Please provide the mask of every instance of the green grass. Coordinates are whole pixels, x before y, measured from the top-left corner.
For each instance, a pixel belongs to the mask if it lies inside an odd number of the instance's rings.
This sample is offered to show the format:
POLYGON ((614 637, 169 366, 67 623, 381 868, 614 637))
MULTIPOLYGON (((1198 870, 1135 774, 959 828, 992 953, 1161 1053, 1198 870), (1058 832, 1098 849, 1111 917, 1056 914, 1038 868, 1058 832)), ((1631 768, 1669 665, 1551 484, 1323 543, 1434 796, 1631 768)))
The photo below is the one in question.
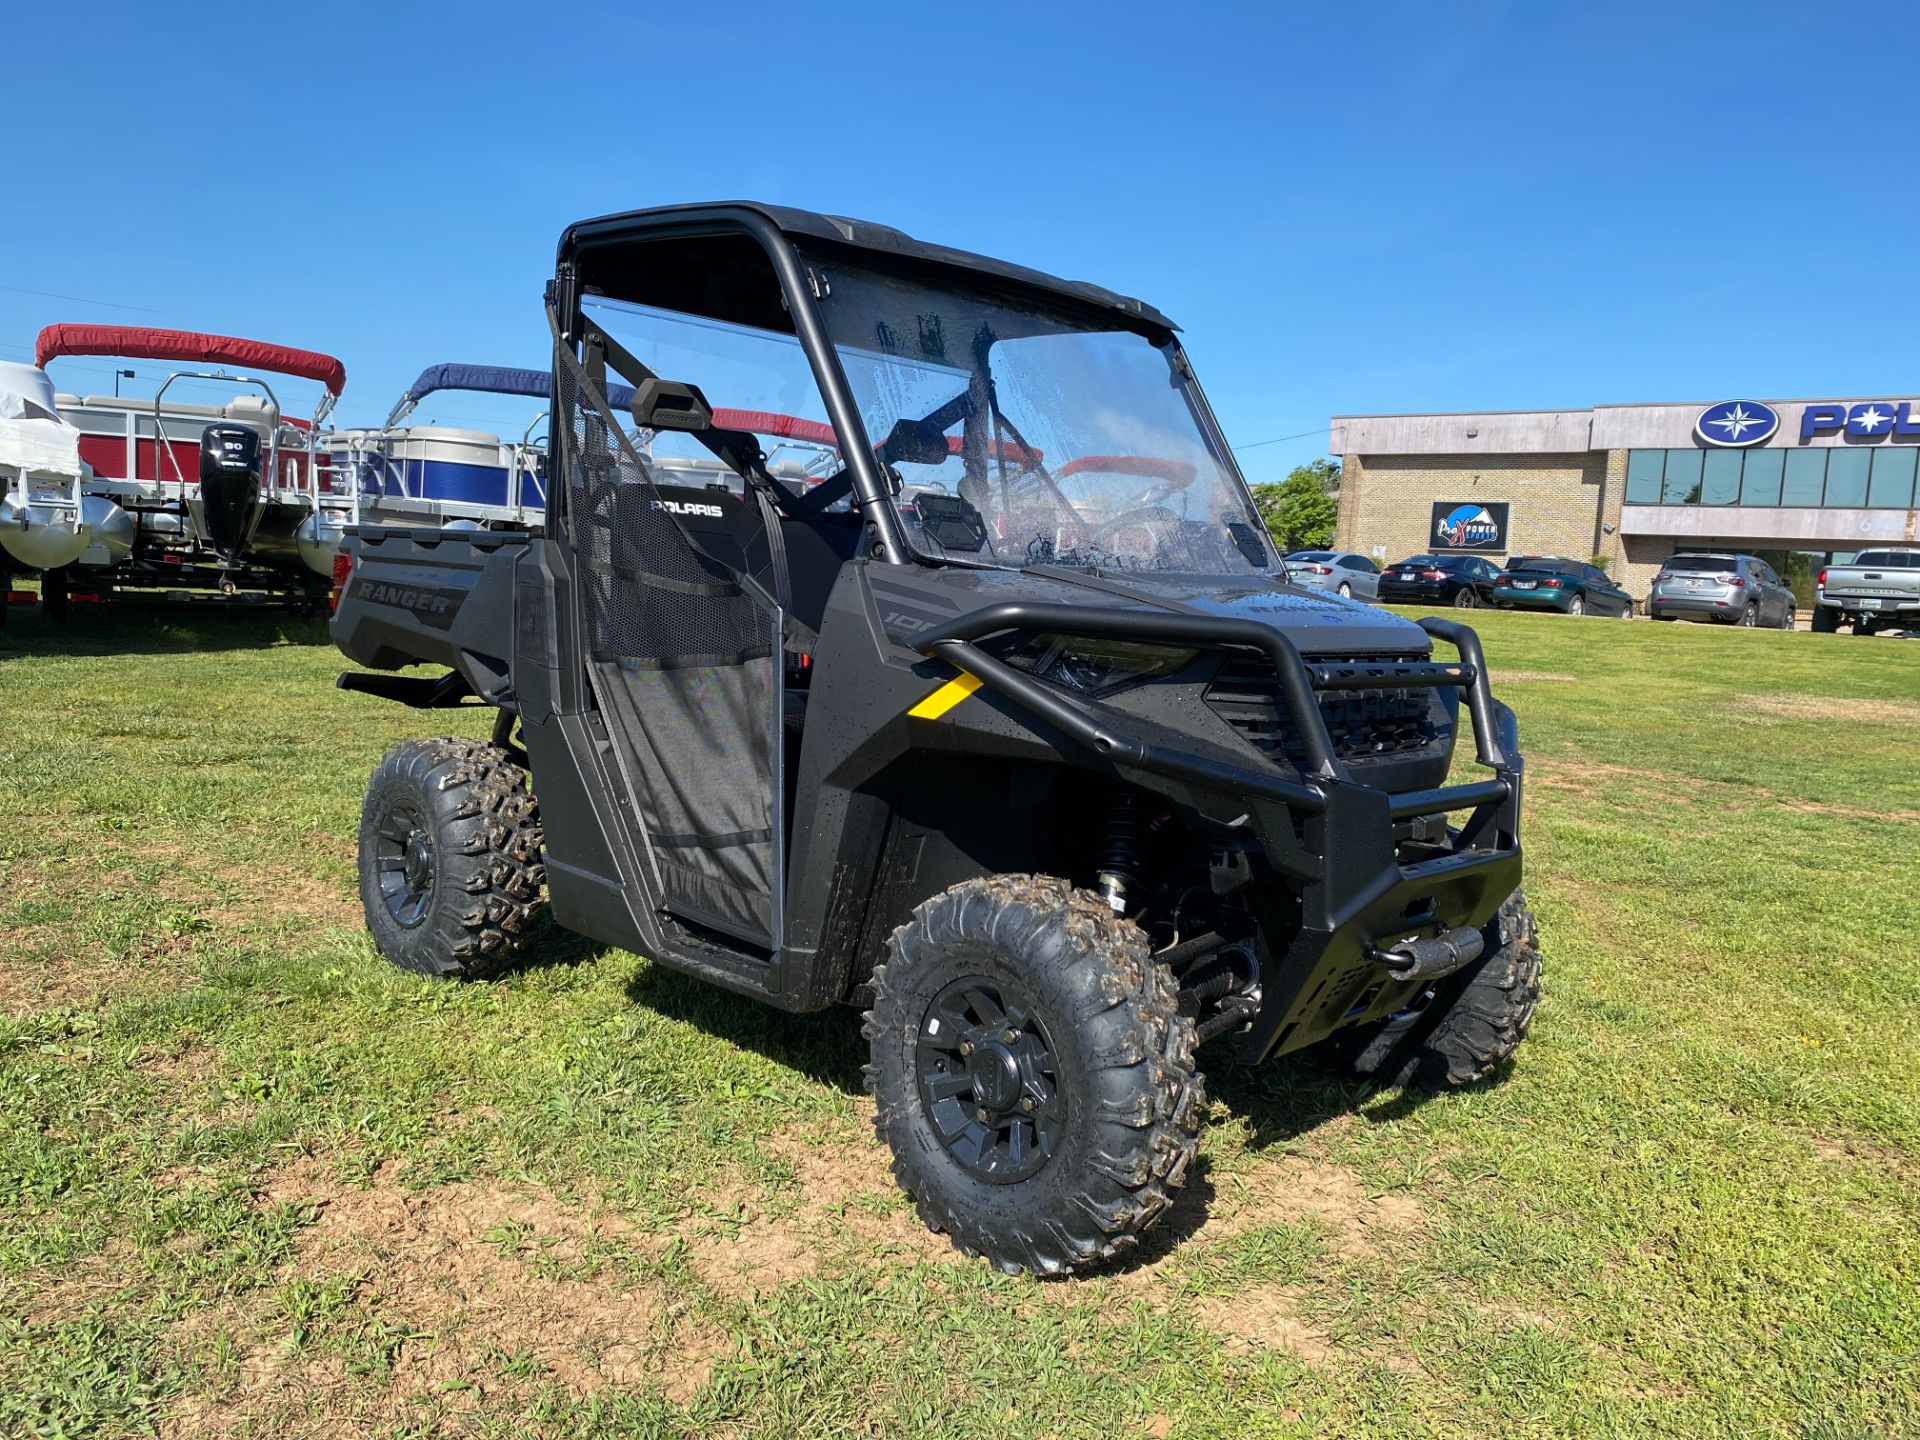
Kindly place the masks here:
POLYGON ((1920 1431, 1920 648, 1902 642, 1516 615, 1476 617, 1529 751, 1528 884, 1548 950, 1548 994, 1512 1074, 1479 1092, 1432 1099, 1334 1086, 1297 1063, 1236 1072, 1216 1059, 1202 1175, 1147 1266, 1086 1281, 1037 1285, 967 1264, 912 1225, 866 1133, 855 1016, 783 1017, 625 955, 554 936, 547 962, 493 985, 437 986, 392 973, 369 949, 352 899, 351 840, 363 777, 387 745, 447 722, 330 688, 341 663, 318 628, 208 615, 180 625, 87 612, 60 635, 16 614, 0 654, 0 1434, 971 1436, 1861 1436, 1920 1431))

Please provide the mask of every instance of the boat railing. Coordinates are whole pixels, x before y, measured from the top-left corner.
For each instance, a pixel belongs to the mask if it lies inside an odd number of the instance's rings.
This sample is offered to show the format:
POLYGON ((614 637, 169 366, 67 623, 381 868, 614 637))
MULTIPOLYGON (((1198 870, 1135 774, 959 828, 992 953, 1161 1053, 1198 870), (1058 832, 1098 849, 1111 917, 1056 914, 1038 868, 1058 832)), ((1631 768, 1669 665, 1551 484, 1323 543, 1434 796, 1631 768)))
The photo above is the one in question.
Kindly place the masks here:
POLYGON ((444 501, 425 493, 424 476, 412 477, 403 446, 417 437, 412 427, 397 425, 338 434, 321 443, 331 472, 344 478, 351 524, 362 524, 370 504, 387 498, 427 507, 439 505, 465 517, 471 509, 489 512, 486 517, 527 525, 543 523, 547 499, 544 477, 547 442, 534 434, 548 420, 544 411, 532 418, 518 440, 500 446, 506 485, 501 505, 444 501))
POLYGON ((549 447, 545 438, 536 444, 533 435, 550 417, 543 411, 533 416, 523 431, 520 441, 513 447, 509 475, 509 493, 515 504, 517 521, 526 523, 526 490, 530 483, 537 494, 543 520, 547 503, 543 471, 549 447))

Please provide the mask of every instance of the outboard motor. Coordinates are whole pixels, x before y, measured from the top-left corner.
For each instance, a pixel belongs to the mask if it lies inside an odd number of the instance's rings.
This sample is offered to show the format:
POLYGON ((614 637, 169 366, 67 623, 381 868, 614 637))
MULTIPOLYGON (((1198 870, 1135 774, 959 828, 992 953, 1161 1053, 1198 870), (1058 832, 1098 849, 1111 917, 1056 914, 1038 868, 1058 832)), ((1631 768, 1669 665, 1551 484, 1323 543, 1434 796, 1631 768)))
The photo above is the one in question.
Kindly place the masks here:
POLYGON ((201 438, 199 474, 202 517, 206 539, 227 566, 236 564, 251 535, 259 514, 263 474, 262 441, 257 431, 244 425, 216 424, 207 426, 201 438))

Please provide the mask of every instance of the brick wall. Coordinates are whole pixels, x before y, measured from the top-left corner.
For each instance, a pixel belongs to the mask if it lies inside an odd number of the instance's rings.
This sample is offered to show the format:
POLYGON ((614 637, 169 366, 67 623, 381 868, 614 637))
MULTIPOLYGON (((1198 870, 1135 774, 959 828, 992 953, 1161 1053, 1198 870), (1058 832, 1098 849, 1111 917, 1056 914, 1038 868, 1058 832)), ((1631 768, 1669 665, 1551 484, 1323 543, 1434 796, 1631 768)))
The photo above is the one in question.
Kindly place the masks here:
POLYGON ((1612 554, 1619 536, 1602 536, 1601 523, 1617 524, 1625 467, 1624 451, 1526 455, 1345 456, 1343 466, 1336 546, 1368 554, 1383 546, 1389 562, 1427 549, 1434 501, 1510 503, 1509 553, 1551 553, 1584 560, 1596 553, 1612 554))

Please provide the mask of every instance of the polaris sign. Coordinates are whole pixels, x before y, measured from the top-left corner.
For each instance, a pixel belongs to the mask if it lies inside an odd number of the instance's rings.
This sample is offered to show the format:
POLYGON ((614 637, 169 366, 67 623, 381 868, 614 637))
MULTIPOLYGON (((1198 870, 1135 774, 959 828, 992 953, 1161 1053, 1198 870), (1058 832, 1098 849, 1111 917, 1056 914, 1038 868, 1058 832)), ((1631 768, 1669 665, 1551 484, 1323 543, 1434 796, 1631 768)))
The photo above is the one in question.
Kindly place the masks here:
POLYGON ((1707 445, 1717 447, 1746 447, 1762 444, 1778 431, 1779 415, 1771 406, 1753 400, 1732 400, 1720 402, 1703 410, 1695 422, 1695 434, 1707 445))
POLYGON ((1881 401, 1855 403, 1807 404, 1803 410, 1800 434, 1802 442, 1823 434, 1844 433, 1850 439, 1877 440, 1890 436, 1908 439, 1920 437, 1920 418, 1911 414, 1915 401, 1881 401))
POLYGON ((1430 531, 1432 549, 1448 551, 1465 550, 1505 551, 1510 508, 1508 503, 1446 502, 1433 503, 1430 531))

